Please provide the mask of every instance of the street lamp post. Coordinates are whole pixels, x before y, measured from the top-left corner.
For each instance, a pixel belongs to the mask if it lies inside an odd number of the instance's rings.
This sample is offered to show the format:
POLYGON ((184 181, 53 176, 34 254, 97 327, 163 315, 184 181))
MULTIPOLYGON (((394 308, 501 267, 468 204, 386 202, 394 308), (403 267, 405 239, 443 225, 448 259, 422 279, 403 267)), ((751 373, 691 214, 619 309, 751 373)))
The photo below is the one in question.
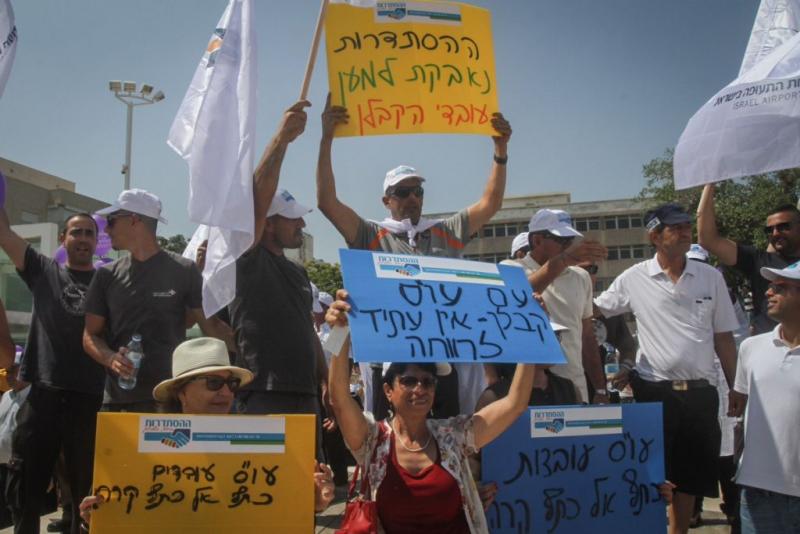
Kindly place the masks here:
POLYGON ((162 100, 166 97, 161 90, 153 94, 153 86, 146 84, 142 84, 141 89, 137 91, 137 86, 136 82, 128 81, 123 82, 116 80, 109 81, 109 90, 114 93, 115 97, 126 105, 127 109, 126 146, 125 163, 122 169, 122 174, 124 174, 124 190, 130 189, 131 173, 131 157, 132 135, 133 108, 137 106, 152 104, 162 100))

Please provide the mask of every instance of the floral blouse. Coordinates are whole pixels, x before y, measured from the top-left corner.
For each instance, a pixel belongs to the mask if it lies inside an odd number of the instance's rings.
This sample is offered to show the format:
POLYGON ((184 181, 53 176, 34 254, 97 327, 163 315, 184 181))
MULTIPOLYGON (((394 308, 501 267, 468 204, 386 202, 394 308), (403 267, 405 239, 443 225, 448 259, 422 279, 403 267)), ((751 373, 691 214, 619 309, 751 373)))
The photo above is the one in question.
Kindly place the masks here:
MULTIPOLYGON (((472 534, 485 534, 489 532, 481 501, 468 464, 468 456, 479 452, 474 442, 473 425, 472 416, 460 415, 446 419, 428 419, 426 423, 439 448, 442 467, 457 481, 462 497, 463 509, 472 534)), ((369 480, 371 501, 376 499, 378 489, 386 474, 386 467, 389 460, 391 435, 393 431, 391 425, 384 423, 376 423, 371 412, 365 412, 368 426, 367 436, 360 449, 352 452, 355 460, 364 467, 368 455, 371 461, 365 469, 369 480)))

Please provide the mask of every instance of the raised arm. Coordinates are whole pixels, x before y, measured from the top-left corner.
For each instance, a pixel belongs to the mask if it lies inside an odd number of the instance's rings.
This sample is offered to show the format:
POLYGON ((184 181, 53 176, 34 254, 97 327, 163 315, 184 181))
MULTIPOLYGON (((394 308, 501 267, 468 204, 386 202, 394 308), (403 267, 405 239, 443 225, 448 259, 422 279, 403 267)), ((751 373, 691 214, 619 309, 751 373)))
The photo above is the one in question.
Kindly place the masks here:
POLYGON ((565 270, 571 266, 575 266, 581 263, 598 263, 605 260, 607 256, 607 248, 597 241, 581 239, 559 254, 545 262, 540 268, 528 275, 528 281, 537 293, 541 293, 565 270))
MULTIPOLYGON (((329 370, 329 387, 330 401, 346 444, 353 451, 359 450, 363 445, 366 439, 368 430, 367 421, 359 406, 350 395, 349 388, 349 380, 350 372, 348 358, 350 347, 350 339, 349 335, 338 354, 332 355, 331 364, 329 370)), ((345 300, 348 293, 344 290, 338 290, 337 295, 337 300, 331 305, 326 313, 326 320, 331 327, 340 326, 347 326, 347 311, 351 308, 345 300)))
POLYGON ((288 145, 303 133, 307 120, 307 115, 304 109, 312 104, 306 100, 301 100, 292 105, 284 114, 278 130, 268 144, 254 173, 253 181, 254 193, 254 213, 255 223, 254 244, 260 242, 266 223, 266 216, 277 188, 281 167, 288 145))
POLYGON ((735 242, 719 235, 717 228, 714 203, 715 186, 711 183, 704 186, 700 201, 697 210, 697 222, 698 240, 699 244, 712 254, 718 257, 723 264, 731 266, 737 264, 737 246, 735 242))
POLYGON ((501 207, 506 184, 506 161, 508 157, 507 145, 512 133, 510 124, 501 113, 494 113, 491 121, 494 128, 499 135, 493 136, 494 148, 494 160, 486 187, 480 200, 468 208, 469 235, 473 234, 491 219, 501 207))
POLYGON ((13 365, 15 356, 15 346, 10 334, 10 329, 7 320, 5 309, 2 300, 0 300, 0 368, 7 369, 13 365))
POLYGON ((340 201, 337 196, 335 181, 332 164, 332 147, 335 130, 338 125, 347 123, 349 119, 347 109, 341 106, 331 106, 331 96, 329 92, 322 116, 322 133, 318 158, 317 175, 317 204, 319 209, 336 228, 348 244, 355 241, 360 218, 350 207, 340 201))
POLYGON ((12 230, 5 208, 0 205, 0 245, 12 261, 17 270, 24 271, 25 253, 28 243, 12 230))
POLYGON ((517 364, 515 372, 508 395, 484 407, 473 415, 473 430, 476 447, 481 448, 496 438, 524 413, 528 406, 532 390, 535 370, 535 365, 529 364, 517 364))

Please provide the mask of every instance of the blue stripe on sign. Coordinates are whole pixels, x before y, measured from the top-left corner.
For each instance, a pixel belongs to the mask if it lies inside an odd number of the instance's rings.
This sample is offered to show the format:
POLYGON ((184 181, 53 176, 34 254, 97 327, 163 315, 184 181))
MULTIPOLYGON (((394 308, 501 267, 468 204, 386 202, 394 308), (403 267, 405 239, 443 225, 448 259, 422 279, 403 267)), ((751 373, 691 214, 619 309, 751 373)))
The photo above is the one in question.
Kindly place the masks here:
POLYGON ((204 432, 193 434, 193 441, 240 441, 238 440, 281 442, 285 441, 285 434, 281 433, 253 433, 231 432, 204 432))
POLYGON ((569 427, 575 427, 588 426, 601 425, 605 426, 612 425, 617 425, 622 426, 622 419, 598 419, 596 420, 586 420, 568 421, 564 424, 569 427))
POLYGON ((160 441, 164 438, 172 438, 172 432, 144 432, 144 441, 160 441))

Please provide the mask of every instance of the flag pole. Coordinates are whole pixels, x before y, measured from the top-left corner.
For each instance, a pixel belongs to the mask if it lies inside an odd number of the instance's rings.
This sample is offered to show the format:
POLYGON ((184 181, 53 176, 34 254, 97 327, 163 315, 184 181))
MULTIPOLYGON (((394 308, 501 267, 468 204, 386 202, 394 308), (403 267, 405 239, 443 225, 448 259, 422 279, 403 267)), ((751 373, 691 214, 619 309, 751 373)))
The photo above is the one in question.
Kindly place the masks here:
POLYGON ((315 31, 309 55, 300 95, 300 100, 305 100, 307 97, 310 83, 316 58, 320 40, 329 0, 322 0, 321 3, 315 31))

